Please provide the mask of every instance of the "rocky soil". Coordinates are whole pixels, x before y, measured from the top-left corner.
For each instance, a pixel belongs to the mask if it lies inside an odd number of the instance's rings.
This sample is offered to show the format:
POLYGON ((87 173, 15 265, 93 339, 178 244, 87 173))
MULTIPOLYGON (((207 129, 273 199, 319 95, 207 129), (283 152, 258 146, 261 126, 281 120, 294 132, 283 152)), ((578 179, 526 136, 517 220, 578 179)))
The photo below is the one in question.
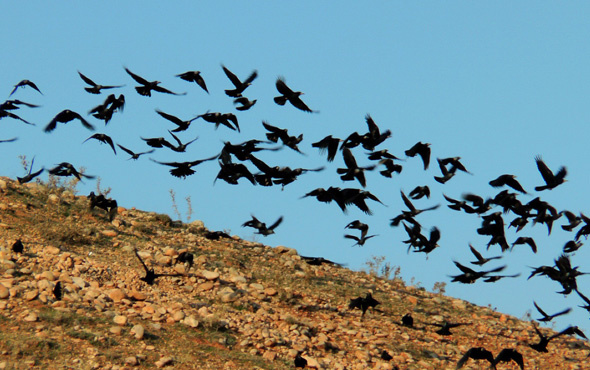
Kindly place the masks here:
MULTIPOLYGON (((470 347, 484 346, 495 355, 505 348, 515 348, 525 357, 525 369, 590 369, 589 349, 586 342, 565 334, 551 341, 547 353, 538 353, 527 345, 539 340, 532 323, 460 300, 408 286, 398 279, 390 280, 332 265, 311 266, 300 258, 296 250, 285 247, 274 248, 234 237, 211 240, 206 237, 207 230, 201 221, 185 224, 173 221, 166 215, 121 208, 113 221, 100 209, 90 210, 88 199, 65 190, 36 183, 21 185, 9 178, 0 178, 0 369, 122 369, 145 368, 186 369, 293 369, 295 356, 300 352, 310 369, 454 369, 457 362, 470 347), (348 309, 349 300, 369 293, 381 303, 361 317, 361 311, 348 309), (141 280, 145 272, 134 251, 157 273, 171 276, 158 276, 152 286, 141 280), (450 336, 439 335, 432 324, 446 321, 468 324, 453 329, 450 336), (194 254, 194 264, 176 263, 176 257, 184 250, 194 254), (414 319, 414 328, 401 325, 401 318, 409 312, 414 319), (61 282, 63 297, 58 301, 53 292, 56 282, 61 282), (19 239, 24 245, 23 253, 12 252, 12 246, 19 239), (384 349, 393 357, 389 361, 380 357, 384 349)), ((468 360, 463 369, 489 368, 484 361, 468 360)), ((513 362, 499 364, 497 369, 519 369, 513 362)), ((554 334, 550 329, 541 328, 546 335, 554 334)))

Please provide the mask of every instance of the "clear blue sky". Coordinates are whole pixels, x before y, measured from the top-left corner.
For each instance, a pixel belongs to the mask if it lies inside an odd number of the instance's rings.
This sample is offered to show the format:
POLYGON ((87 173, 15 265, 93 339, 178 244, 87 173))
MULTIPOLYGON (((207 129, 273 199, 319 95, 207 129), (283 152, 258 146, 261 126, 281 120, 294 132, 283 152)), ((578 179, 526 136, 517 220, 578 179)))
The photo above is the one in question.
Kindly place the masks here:
MULTIPOLYGON (((120 205, 174 215, 169 190, 175 190, 179 209, 185 218, 187 196, 191 197, 194 216, 212 230, 226 230, 252 241, 252 229, 239 226, 253 215, 272 224, 281 214, 285 220, 271 237, 255 239, 269 245, 284 245, 296 248, 301 255, 322 256, 359 270, 371 256, 385 256, 392 265, 399 265, 406 282, 413 278, 428 290, 438 281, 447 282, 447 293, 521 317, 537 302, 550 313, 574 306, 574 311, 556 322, 556 330, 575 323, 590 333, 587 313, 577 307, 583 303, 575 293, 566 298, 556 294, 560 284, 538 276, 527 281, 531 266, 550 265, 573 235, 560 230, 565 219, 558 220, 550 237, 544 225, 506 232, 510 243, 520 236, 534 236, 540 251, 535 255, 525 246, 486 266, 508 265, 504 273, 523 273, 519 278, 471 285, 450 284, 449 275, 459 272, 451 261, 470 262, 469 242, 483 252, 489 238, 477 235, 480 219, 447 209, 442 193, 458 199, 464 191, 490 197, 500 191, 489 186, 488 181, 504 173, 515 174, 530 194, 518 197, 525 203, 539 195, 558 209, 590 213, 588 145, 590 58, 588 6, 582 3, 522 2, 381 2, 371 5, 354 1, 329 2, 303 1, 286 3, 217 1, 209 2, 176 1, 171 3, 107 1, 88 3, 26 1, 0 4, 2 49, 0 91, 7 98, 14 84, 25 78, 36 82, 44 96, 29 88, 18 90, 12 97, 43 106, 14 112, 37 125, 33 127, 7 118, 1 120, 0 139, 19 137, 17 142, 0 144, 0 174, 14 178, 24 174, 18 156, 36 157, 35 166, 49 168, 65 160, 99 177, 120 205), (387 180, 376 171, 367 174, 367 188, 387 205, 369 204, 374 214, 368 217, 353 207, 345 216, 337 206, 299 197, 320 186, 360 187, 357 182, 342 182, 334 171, 343 164, 340 156, 331 164, 311 144, 329 134, 343 139, 353 131, 366 132, 365 114, 370 113, 382 130, 390 129, 393 137, 380 146, 399 156, 418 141, 432 143, 432 167, 425 172, 418 158, 408 158, 401 174, 387 180), (243 179, 237 187, 214 179, 219 168, 215 160, 196 167, 197 173, 183 180, 171 177, 167 168, 148 160, 185 161, 205 158, 218 153, 224 139, 236 144, 251 139, 265 139, 261 120, 305 137, 300 146, 305 156, 287 149, 259 154, 270 165, 312 168, 327 166, 322 173, 307 173, 285 188, 253 186, 243 179), (185 141, 200 137, 184 154, 162 149, 135 162, 94 140, 81 144, 92 133, 76 123, 61 124, 49 135, 42 130, 55 114, 67 108, 84 114, 107 96, 86 94, 78 70, 101 84, 127 85, 111 92, 126 95, 125 113, 116 113, 108 126, 89 116, 96 129, 136 152, 149 149, 139 137, 166 137, 174 125, 156 115, 155 108, 186 119, 210 111, 238 113, 241 134, 197 120, 180 137, 185 141), (391 228, 388 221, 404 209, 399 190, 409 191, 419 184, 431 186, 432 199, 414 202, 420 208, 439 203, 440 209, 417 216, 427 232, 433 225, 441 229, 440 247, 428 256, 406 252, 404 228, 391 228), (243 79, 257 68, 259 76, 243 95, 259 101, 250 111, 238 112, 223 90, 233 87, 221 69, 222 63, 243 79), (569 182, 551 191, 536 194, 532 188, 543 183, 533 158, 540 153, 552 170, 567 165, 569 182), (320 114, 306 114, 289 105, 282 107, 274 103, 276 77, 283 76, 293 89, 304 91, 303 100, 320 114), (161 80, 163 86, 187 95, 173 96, 155 93, 150 98, 137 95, 123 66, 150 80, 161 80), (436 158, 459 156, 473 175, 460 173, 443 186, 432 179, 439 174, 436 158), (351 247, 352 241, 343 238, 345 225, 356 218, 370 225, 369 234, 379 234, 363 247, 351 247), (211 94, 174 76, 189 70, 201 70, 211 94)), ((572 256, 572 263, 589 272, 587 245, 572 256)), ((87 181, 78 187, 82 195, 96 189, 96 181, 87 181)), ((590 278, 578 278, 580 290, 590 295, 590 278)), ((361 147, 352 150, 361 165, 369 164, 361 147)), ((487 255, 499 255, 499 246, 492 246, 487 255)))

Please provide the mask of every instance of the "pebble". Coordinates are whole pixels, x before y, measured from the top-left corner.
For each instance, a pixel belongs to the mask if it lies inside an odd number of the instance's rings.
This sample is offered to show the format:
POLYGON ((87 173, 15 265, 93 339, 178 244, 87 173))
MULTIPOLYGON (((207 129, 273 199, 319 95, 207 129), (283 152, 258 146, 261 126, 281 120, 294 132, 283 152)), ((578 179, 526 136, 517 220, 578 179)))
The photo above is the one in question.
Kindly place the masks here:
POLYGON ((0 299, 6 299, 8 298, 10 293, 8 288, 1 284, 0 285, 0 299))
POLYGON ((127 317, 122 315, 116 315, 113 319, 113 321, 117 324, 122 326, 126 324, 127 322, 127 317))
POLYGON ((159 368, 166 367, 164 366, 172 365, 173 361, 174 360, 170 357, 163 357, 161 358, 154 364, 159 368))
POLYGON ((212 271, 205 270, 201 271, 201 276, 207 280, 211 281, 214 280, 218 279, 220 275, 219 273, 212 271))
POLYGON ((134 334, 136 339, 140 340, 141 339, 143 338, 145 330, 144 331, 144 327, 140 324, 134 325, 130 332, 134 334))

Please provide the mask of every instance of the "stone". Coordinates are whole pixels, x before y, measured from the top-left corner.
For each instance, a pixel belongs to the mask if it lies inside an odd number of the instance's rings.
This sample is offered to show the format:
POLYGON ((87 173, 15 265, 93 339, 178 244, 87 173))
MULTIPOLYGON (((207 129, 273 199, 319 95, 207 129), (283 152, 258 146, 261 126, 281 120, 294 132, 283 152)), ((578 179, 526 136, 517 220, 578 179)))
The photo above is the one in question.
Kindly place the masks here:
POLYGON ((173 361, 174 360, 170 357, 163 357, 161 358, 154 364, 159 368, 161 368, 167 366, 172 365, 173 361))
POLYGON ((40 276, 40 280, 44 280, 43 279, 51 281, 55 281, 56 279, 55 275, 50 271, 44 271, 40 276))
POLYGON ((113 319, 113 321, 118 325, 124 326, 127 322, 127 317, 122 315, 116 315, 113 319))
POLYGON ((133 327, 130 332, 134 334, 136 339, 138 339, 138 340, 143 338, 144 334, 145 331, 143 326, 139 324, 138 324, 134 326, 133 327))
POLYGON ((220 275, 219 273, 212 271, 204 270, 201 272, 201 276, 207 280, 211 281, 214 280, 218 279, 220 275))
POLYGON ((101 233, 102 234, 105 236, 110 237, 114 237, 118 235, 118 233, 114 230, 106 229, 108 230, 102 230, 101 233))
POLYGON ((43 252, 54 255, 58 255, 61 251, 59 248, 52 246, 46 246, 45 248, 44 246, 43 252))
POLYGON ((147 299, 147 295, 143 293, 137 291, 133 291, 128 294, 128 297, 134 300, 139 301, 144 301, 147 299))
POLYGON ((131 366, 135 366, 139 365, 139 362, 136 356, 125 357, 124 362, 125 364, 131 366))
POLYGON ((172 314, 173 321, 174 320, 176 322, 182 321, 183 320, 185 316, 184 312, 180 311, 177 311, 172 314))
POLYGON ((112 334, 119 335, 121 334, 122 330, 123 329, 119 326, 115 326, 117 327, 111 327, 109 330, 112 334))
POLYGON ((36 313, 32 312, 33 313, 29 313, 24 319, 24 321, 31 322, 36 322, 38 319, 38 315, 36 313))
POLYGON ((37 298, 37 297, 39 293, 37 289, 30 291, 25 294, 24 297, 26 301, 31 301, 37 298))
POLYGON ((199 321, 197 320, 192 316, 187 316, 183 321, 184 324, 189 326, 193 328, 197 328, 199 325, 199 321))
POLYGON ((124 299, 126 298, 126 294, 120 289, 113 289, 109 291, 108 292, 108 297, 115 302, 119 302, 124 299))
POLYGON ((1 284, 0 285, 0 299, 6 299, 8 298, 10 293, 8 288, 1 284))
POLYGON ((203 291, 207 291, 213 289, 214 285, 215 284, 211 281, 210 281, 203 283, 198 286, 198 290, 203 291))
POLYGON ((273 361, 276 359, 277 355, 278 354, 274 351, 270 350, 264 353, 262 357, 267 360, 269 361, 273 361))

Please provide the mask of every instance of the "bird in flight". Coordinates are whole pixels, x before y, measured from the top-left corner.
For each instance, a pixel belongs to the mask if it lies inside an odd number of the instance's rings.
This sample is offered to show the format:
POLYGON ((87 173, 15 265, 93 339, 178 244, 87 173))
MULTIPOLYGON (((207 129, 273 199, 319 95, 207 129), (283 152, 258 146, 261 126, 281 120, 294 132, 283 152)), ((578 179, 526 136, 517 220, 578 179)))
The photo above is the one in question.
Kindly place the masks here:
POLYGON ((55 167, 49 170, 49 174, 56 176, 61 176, 65 177, 74 176, 79 180, 83 177, 89 179, 94 179, 96 176, 87 175, 75 169, 73 165, 67 162, 62 162, 55 167))
POLYGON ((159 115, 167 120, 172 122, 178 126, 176 129, 172 130, 172 132, 178 132, 187 130, 192 121, 196 120, 199 117, 195 117, 189 120, 181 120, 180 118, 156 109, 156 113, 160 114, 159 115))
POLYGON ((376 306, 380 304, 380 302, 373 298, 371 293, 367 293, 365 297, 360 297, 360 296, 357 298, 351 299, 349 305, 349 309, 353 309, 357 308, 361 310, 362 312, 361 317, 363 317, 367 310, 371 307, 374 309, 376 306))
POLYGON ((234 89, 229 89, 225 90, 226 95, 231 97, 238 98, 242 97, 242 92, 249 86, 250 86, 254 79, 256 79, 258 75, 257 71, 255 70, 242 82, 238 77, 223 65, 222 64, 222 69, 226 75, 230 80, 235 87, 234 89))
POLYGON ((553 318, 569 313, 571 310, 571 308, 568 308, 555 314, 549 315, 537 305, 535 301, 534 300, 534 305, 537 310, 543 317, 539 319, 537 319, 537 321, 546 322, 553 320, 553 318))
POLYGON ((508 186, 515 190, 516 190, 524 194, 528 194, 527 193, 522 186, 516 179, 515 175, 508 174, 504 174, 502 175, 501 175, 495 179, 490 181, 489 184, 493 187, 497 187, 508 186))
POLYGON ((24 87, 28 86, 34 89, 40 93, 42 96, 43 94, 36 85, 36 84, 29 80, 25 79, 23 80, 22 80, 14 86, 14 88, 9 95, 9 97, 13 95, 19 87, 24 87))
POLYGON ((142 85, 135 87, 136 91, 141 95, 150 97, 152 90, 157 92, 175 95, 186 95, 186 93, 176 93, 169 90, 158 85, 162 82, 158 81, 149 81, 135 74, 125 67, 125 71, 137 82, 142 85))
POLYGON ((84 90, 92 94, 100 94, 102 89, 110 89, 123 87, 126 85, 101 85, 97 84, 92 80, 80 72, 78 71, 79 74, 83 81, 87 83, 91 87, 85 87, 84 90))
POLYGON ((538 169, 542 176, 544 181, 545 181, 545 185, 535 187, 535 191, 549 190, 554 188, 566 181, 565 177, 567 173, 566 167, 563 166, 559 168, 557 173, 555 174, 551 171, 545 163, 540 156, 536 156, 535 159, 538 169))
POLYGON ((457 363, 456 369, 461 369, 466 362, 470 359, 477 360, 486 360, 490 363, 492 368, 495 368, 494 356, 491 352, 483 347, 472 347, 465 353, 457 363))
POLYGON ((256 233, 261 235, 266 236, 274 234, 274 229, 280 225, 283 220, 283 216, 279 217, 277 221, 270 226, 268 228, 265 223, 260 221, 254 216, 252 215, 252 219, 242 224, 242 227, 251 227, 257 229, 256 233))
POLYGON ((145 276, 139 279, 145 282, 149 285, 153 285, 157 277, 168 276, 183 276, 180 274, 156 274, 153 268, 151 269, 150 270, 142 259, 137 251, 137 249, 134 249, 134 252, 137 257, 142 265, 145 271, 145 276))
POLYGON ((202 76, 200 71, 187 71, 187 72, 180 74, 176 75, 176 77, 179 77, 184 80, 190 82, 194 82, 198 84, 202 89, 208 93, 209 93, 205 82, 202 76))
POLYGON ((418 142, 413 146, 409 149, 405 151, 406 156, 411 157, 418 155, 421 157, 424 165, 424 170, 428 169, 430 161, 431 150, 430 147, 431 143, 426 143, 418 142))
POLYGON ((319 112, 311 110, 301 99, 300 96, 304 94, 304 93, 298 91, 296 92, 292 90, 286 85, 285 80, 281 77, 279 77, 276 82, 276 87, 278 91, 281 95, 274 98, 274 102, 282 106, 288 101, 295 107, 303 111, 311 113, 317 113, 319 112))
POLYGON ((108 144, 112 149, 116 156, 116 150, 112 139, 108 135, 100 133, 96 133, 91 136, 85 140, 84 141, 83 143, 91 139, 95 139, 102 143, 108 144))
POLYGON ((219 156, 216 155, 209 158, 194 161, 182 162, 162 162, 151 159, 153 162, 164 165, 174 167, 170 172, 173 176, 180 178, 185 178, 195 173, 195 171, 192 167, 196 166, 204 162, 215 159, 219 156))
POLYGON ((57 123, 66 123, 76 119, 80 120, 83 126, 90 130, 94 131, 94 126, 84 119, 81 115, 76 112, 66 109, 57 114, 49 123, 44 130, 46 133, 50 133, 57 127, 57 123))
POLYGON ((144 152, 136 153, 125 147, 119 144, 117 144, 117 146, 130 155, 132 156, 128 159, 132 159, 136 160, 142 155, 146 154, 150 154, 154 152, 156 150, 154 149, 144 152))
POLYGON ((32 173, 32 170, 35 158, 33 156, 27 175, 26 175, 22 177, 17 177, 19 184, 27 183, 31 181, 33 179, 41 174, 44 170, 42 167, 39 171, 32 173))

